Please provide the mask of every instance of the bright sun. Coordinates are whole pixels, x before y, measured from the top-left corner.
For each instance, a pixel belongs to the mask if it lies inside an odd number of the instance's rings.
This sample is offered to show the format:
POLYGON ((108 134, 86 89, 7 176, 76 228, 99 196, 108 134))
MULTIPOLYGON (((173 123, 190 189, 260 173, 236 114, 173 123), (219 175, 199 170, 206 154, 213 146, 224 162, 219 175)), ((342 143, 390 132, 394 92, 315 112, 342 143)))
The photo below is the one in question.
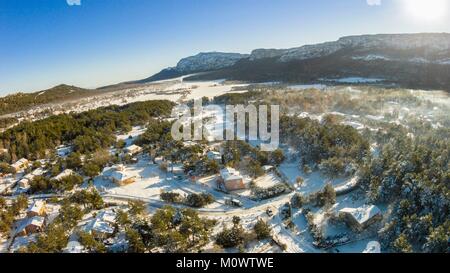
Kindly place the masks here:
POLYGON ((446 16, 449 7, 448 0, 403 0, 403 4, 406 10, 407 15, 413 17, 413 19, 417 20, 430 22, 439 20, 446 16))

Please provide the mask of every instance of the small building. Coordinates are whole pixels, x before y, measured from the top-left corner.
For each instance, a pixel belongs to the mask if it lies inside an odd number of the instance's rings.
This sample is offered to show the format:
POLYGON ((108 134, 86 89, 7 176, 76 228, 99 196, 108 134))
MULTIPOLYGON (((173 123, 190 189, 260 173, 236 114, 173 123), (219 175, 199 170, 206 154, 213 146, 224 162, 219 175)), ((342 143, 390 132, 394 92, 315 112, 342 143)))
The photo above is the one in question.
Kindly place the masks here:
MULTIPOLYGON (((42 168, 38 168, 36 169, 31 172, 32 178, 34 178, 36 176, 40 176, 44 174, 45 172, 46 171, 42 168)), ((27 174, 26 178, 28 176, 27 174)), ((42 165, 42 162, 41 163, 42 165)))
POLYGON ((35 200, 29 207, 27 210, 27 217, 41 216, 45 216, 46 214, 46 212, 45 201, 41 200, 35 200))
POLYGON ((95 219, 91 220, 85 227, 85 231, 88 232, 94 236, 94 237, 104 239, 110 237, 114 232, 114 226, 116 217, 116 213, 114 211, 110 210, 103 210, 97 215, 95 219))
POLYGON ((35 217, 27 218, 23 219, 22 222, 16 230, 15 235, 16 236, 25 236, 29 234, 32 234, 37 233, 42 231, 45 224, 45 218, 40 216, 33 216, 35 217))
POLYGON ((215 151, 208 151, 207 154, 207 158, 211 160, 213 160, 219 163, 223 162, 222 161, 222 157, 220 153, 215 151))
POLYGON ((114 233, 114 229, 113 225, 105 221, 96 218, 91 221, 86 225, 85 230, 87 232, 93 235, 94 237, 103 239, 107 238, 113 234, 114 233))
POLYGON ((22 178, 22 179, 18 181, 18 187, 19 191, 24 192, 28 191, 30 187, 30 182, 31 182, 30 180, 26 178, 22 178))
POLYGON ((0 151, 0 155, 8 153, 8 150, 4 148, 1 148, 0 151))
POLYGON ((138 146, 133 144, 129 146, 124 149, 125 153, 131 156, 135 155, 139 153, 143 150, 142 147, 138 146))
POLYGON ((136 178, 136 176, 128 173, 123 165, 115 165, 117 166, 109 167, 105 168, 102 173, 102 177, 105 179, 109 180, 118 185, 121 186, 127 185, 135 182, 136 178))
POLYGON ((77 174, 72 170, 70 169, 65 169, 65 170, 53 178, 55 180, 59 181, 64 178, 69 176, 77 174))
POLYGON ((45 173, 44 169, 40 168, 38 168, 27 174, 18 181, 18 190, 22 192, 26 192, 30 187, 30 184, 33 179, 37 176, 40 176, 44 174, 45 173))
POLYGON ((218 179, 219 187, 224 187, 227 191, 231 191, 245 189, 245 186, 243 178, 235 169, 231 168, 225 168, 220 171, 220 178, 218 179))
POLYGON ((99 213, 98 214, 96 218, 101 220, 104 221, 108 222, 112 224, 114 224, 116 220, 117 213, 112 210, 104 210, 99 213))
POLYGON ((361 231, 377 221, 381 220, 382 216, 381 212, 377 206, 373 205, 365 205, 358 208, 344 208, 339 210, 339 214, 346 222, 351 228, 357 231, 361 231))
POLYGON ((23 158, 19 160, 12 164, 11 167, 15 169, 16 172, 18 172, 28 167, 29 165, 29 161, 27 159, 23 158))

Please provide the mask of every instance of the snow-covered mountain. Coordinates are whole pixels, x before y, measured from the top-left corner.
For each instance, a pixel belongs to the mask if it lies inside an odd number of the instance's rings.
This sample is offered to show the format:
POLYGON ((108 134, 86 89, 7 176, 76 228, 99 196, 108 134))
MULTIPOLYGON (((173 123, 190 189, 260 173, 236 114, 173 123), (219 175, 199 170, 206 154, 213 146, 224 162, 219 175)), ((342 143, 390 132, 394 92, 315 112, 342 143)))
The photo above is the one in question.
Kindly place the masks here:
POLYGON ((215 70, 231 66, 241 59, 249 57, 250 56, 246 54, 232 53, 210 52, 208 53, 200 53, 194 56, 191 56, 180 60, 175 68, 177 70, 181 72, 191 73, 191 72, 215 70))
MULTIPOLYGON (((259 49, 255 50, 251 53, 250 60, 256 60, 271 57, 269 58, 277 57, 279 61, 286 62, 297 60, 302 60, 327 56, 342 50, 353 50, 357 52, 390 50, 401 51, 410 51, 419 50, 418 54, 425 58, 430 57, 434 58, 435 55, 448 55, 450 48, 450 34, 422 33, 424 34, 387 34, 373 35, 351 36, 341 38, 337 41, 324 43, 313 45, 307 45, 295 48, 287 49, 259 49)), ((379 56, 384 59, 389 59, 385 56, 379 56)))
POLYGON ((231 53, 215 52, 208 52, 204 53, 200 53, 196 55, 181 59, 176 66, 164 69, 160 72, 146 79, 137 82, 147 82, 171 78, 189 74, 201 72, 212 71, 229 67, 233 66, 237 62, 242 59, 248 58, 248 54, 231 53))
POLYGON ((337 79, 343 77, 368 77, 380 79, 384 79, 386 83, 392 83, 414 88, 436 88, 450 90, 450 33, 420 33, 418 34, 387 34, 352 36, 343 37, 335 41, 286 49, 255 49, 248 55, 242 54, 213 52, 200 54, 180 60, 176 67, 165 69, 159 73, 140 82, 146 82, 175 77, 200 72, 208 72, 187 79, 220 79, 224 78, 232 80, 254 81, 318 82, 322 79, 337 79))

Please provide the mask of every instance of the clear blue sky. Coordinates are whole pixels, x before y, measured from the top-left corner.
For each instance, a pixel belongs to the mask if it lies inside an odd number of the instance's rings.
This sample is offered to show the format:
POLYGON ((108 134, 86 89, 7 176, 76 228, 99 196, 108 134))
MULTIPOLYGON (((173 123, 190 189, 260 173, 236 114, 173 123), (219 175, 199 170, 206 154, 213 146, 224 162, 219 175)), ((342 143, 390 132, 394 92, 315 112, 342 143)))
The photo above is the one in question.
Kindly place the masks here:
POLYGON ((168 66, 174 66, 180 58, 206 51, 218 51, 247 53, 256 48, 286 48, 312 43, 334 40, 342 36, 360 34, 418 32, 450 32, 450 21, 448 16, 436 21, 420 21, 405 15, 402 0, 382 0, 381 5, 368 5, 366 0, 150 0, 81 0, 81 5, 69 6, 65 0, 0 0, 0 95, 20 91, 37 91, 62 83, 91 88, 123 81, 145 78, 168 66))

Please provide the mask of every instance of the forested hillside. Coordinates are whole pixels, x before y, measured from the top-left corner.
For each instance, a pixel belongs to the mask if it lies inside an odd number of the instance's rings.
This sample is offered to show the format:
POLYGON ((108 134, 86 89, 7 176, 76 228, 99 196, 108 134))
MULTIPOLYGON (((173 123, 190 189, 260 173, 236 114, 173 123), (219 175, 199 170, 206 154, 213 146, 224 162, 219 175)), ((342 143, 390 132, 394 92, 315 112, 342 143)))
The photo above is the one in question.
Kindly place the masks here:
POLYGON ((66 114, 54 116, 41 120, 33 122, 25 122, 0 134, 0 147, 8 149, 8 153, 3 155, 3 160, 11 162, 23 157, 31 159, 43 157, 57 146, 64 143, 73 143, 75 150, 81 153, 92 152, 100 148, 104 148, 112 145, 115 141, 114 132, 128 132, 135 125, 142 125, 149 121, 150 119, 169 115, 174 104, 168 101, 148 101, 135 103, 123 106, 112 106, 89 111, 78 114, 66 114))
POLYGON ((19 93, 13 94, 0 98, 0 115, 11 113, 28 109, 31 107, 43 104, 60 102, 65 101, 73 100, 102 93, 100 91, 80 88, 78 87, 66 85, 59 85, 49 89, 36 92, 32 93, 19 93))

